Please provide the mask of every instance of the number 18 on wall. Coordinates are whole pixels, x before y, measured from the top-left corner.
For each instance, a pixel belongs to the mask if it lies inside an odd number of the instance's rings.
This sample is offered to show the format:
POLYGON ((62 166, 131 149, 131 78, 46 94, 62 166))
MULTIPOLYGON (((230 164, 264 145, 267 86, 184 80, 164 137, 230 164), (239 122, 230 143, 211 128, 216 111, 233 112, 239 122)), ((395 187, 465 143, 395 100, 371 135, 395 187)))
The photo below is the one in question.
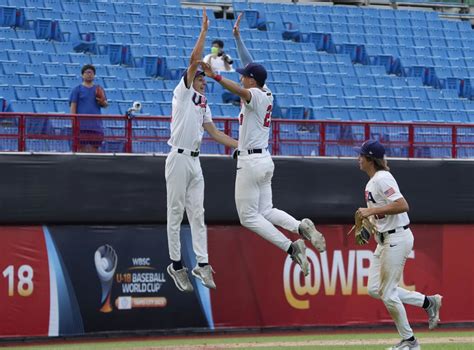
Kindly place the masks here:
POLYGON ((15 286, 16 288, 16 292, 19 296, 26 297, 31 296, 34 290, 33 280, 34 272, 33 268, 29 265, 22 265, 17 268, 16 275, 15 272, 15 265, 8 265, 3 271, 3 277, 8 280, 8 296, 15 296, 15 286))

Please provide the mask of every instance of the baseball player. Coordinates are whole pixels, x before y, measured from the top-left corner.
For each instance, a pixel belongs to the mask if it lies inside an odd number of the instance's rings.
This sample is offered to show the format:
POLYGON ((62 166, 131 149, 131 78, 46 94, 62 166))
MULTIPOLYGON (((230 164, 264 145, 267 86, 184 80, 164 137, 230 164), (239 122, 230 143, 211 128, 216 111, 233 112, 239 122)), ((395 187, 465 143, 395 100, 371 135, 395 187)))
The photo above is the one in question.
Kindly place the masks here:
POLYGON ((206 84, 204 73, 198 70, 209 24, 205 9, 204 8, 202 28, 199 37, 191 55, 189 66, 173 93, 171 131, 171 136, 168 143, 172 148, 166 160, 165 172, 167 192, 167 229, 169 252, 172 263, 167 267, 167 271, 180 291, 193 292, 193 287, 188 277, 187 269, 183 264, 181 258, 180 227, 184 212, 186 211, 191 228, 193 248, 197 259, 197 266, 192 270, 192 274, 202 282, 208 288, 216 288, 212 275, 213 270, 208 261, 207 244, 207 232, 204 220, 204 181, 199 159, 200 146, 203 135, 205 129, 214 140, 229 147, 237 148, 238 142, 217 129, 212 120, 211 112, 204 94, 206 84))
POLYGON ((407 202, 401 193, 398 184, 390 172, 387 162, 384 158, 385 150, 382 144, 374 140, 368 140, 358 149, 360 169, 368 174, 370 179, 365 188, 365 198, 368 208, 358 208, 359 214, 369 219, 376 225, 378 233, 375 237, 378 244, 370 266, 368 280, 368 292, 370 296, 382 300, 395 323, 402 340, 390 349, 420 349, 420 345, 414 335, 407 318, 403 303, 425 308, 429 318, 429 330, 437 327, 439 320, 439 313, 442 302, 442 295, 426 296, 418 292, 406 290, 397 286, 403 274, 405 262, 413 247, 414 239, 412 232, 409 227, 410 220, 407 214, 409 207, 407 202))
MULTIPOLYGON (((288 253, 300 266, 305 276, 309 274, 309 265, 306 255, 306 247, 304 242, 301 238, 293 242, 273 225, 277 225, 295 233, 299 233, 303 238, 308 239, 322 253, 325 249, 325 241, 323 236, 315 227, 312 221, 308 219, 299 221, 283 211, 273 208, 271 182, 274 170, 274 164, 268 149, 268 143, 273 101, 273 93, 264 85, 268 74, 262 64, 250 63, 243 68, 236 69, 242 75, 241 80, 242 86, 213 72, 208 64, 202 63, 205 74, 218 82, 225 88, 241 98, 241 111, 239 117, 239 137, 237 154, 238 158, 235 188, 235 200, 238 213, 241 224, 288 253)), ((238 29, 238 20, 234 31, 238 29)))

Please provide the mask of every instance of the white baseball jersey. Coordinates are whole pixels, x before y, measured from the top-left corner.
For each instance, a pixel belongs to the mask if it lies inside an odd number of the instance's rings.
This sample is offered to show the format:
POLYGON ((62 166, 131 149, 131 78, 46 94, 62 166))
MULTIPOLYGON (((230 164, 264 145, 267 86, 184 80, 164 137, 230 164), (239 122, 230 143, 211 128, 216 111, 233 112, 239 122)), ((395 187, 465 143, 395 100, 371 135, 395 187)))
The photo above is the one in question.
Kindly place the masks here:
MULTIPOLYGON (((382 243, 379 235, 374 236, 378 244, 370 264, 368 279, 368 294, 377 299, 381 299, 385 305, 396 325, 398 332, 403 339, 407 339, 413 336, 413 331, 409 323, 404 305, 407 304, 419 307, 423 306, 425 296, 419 292, 406 290, 399 285, 406 261, 413 248, 414 238, 410 228, 399 230, 391 234, 385 235, 382 243)), ((366 185, 365 195, 368 208, 383 206, 403 197, 396 181, 390 172, 381 170, 376 172, 366 185)), ((389 215, 376 218, 370 217, 380 232, 384 232, 408 225, 409 218, 406 212, 401 214, 389 215)))
POLYGON ((203 123, 212 122, 212 117, 210 107, 208 106, 207 99, 193 88, 192 83, 188 90, 185 84, 183 77, 173 92, 171 130, 171 136, 168 142, 169 146, 195 151, 199 150, 204 131, 203 123))
MULTIPOLYGON (((391 203, 403 197, 396 181, 390 172, 382 170, 375 173, 375 174, 368 182, 365 189, 365 197, 368 208, 377 207, 381 207, 391 203)), ((410 222, 407 212, 398 214, 374 217, 373 221, 376 225, 379 232, 383 232, 408 225, 410 222)))
POLYGON ((243 101, 239 117, 239 135, 238 146, 239 150, 260 149, 264 149, 268 147, 269 134, 271 123, 271 117, 273 102, 273 94, 265 85, 264 90, 257 88, 253 88, 249 89, 252 95, 250 103, 243 101))
MULTIPOLYGON (((274 169, 274 164, 269 152, 265 152, 261 154, 242 154, 238 156, 235 190, 235 199, 237 210, 241 224, 275 245, 286 252, 293 242, 274 225, 282 227, 291 232, 297 233, 300 222, 286 212, 273 207, 271 186, 274 169)), ((250 88, 252 96, 250 103, 243 101, 239 118, 239 150, 262 149, 267 148, 268 144, 273 98, 272 92, 264 87, 264 90, 257 88, 250 88)))

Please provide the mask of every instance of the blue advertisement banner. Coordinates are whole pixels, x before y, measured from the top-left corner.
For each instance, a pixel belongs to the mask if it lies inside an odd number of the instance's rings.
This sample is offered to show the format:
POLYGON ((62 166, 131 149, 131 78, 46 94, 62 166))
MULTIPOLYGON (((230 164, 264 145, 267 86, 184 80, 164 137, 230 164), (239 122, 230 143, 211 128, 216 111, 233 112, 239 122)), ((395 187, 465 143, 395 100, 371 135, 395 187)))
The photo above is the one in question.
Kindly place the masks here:
MULTIPOLYGON (((68 327, 61 327, 59 334, 76 334, 84 332, 122 331, 188 328, 213 328, 209 290, 194 281, 195 293, 183 293, 178 291, 165 269, 169 263, 166 226, 135 226, 49 226, 44 228, 51 239, 47 246, 49 255, 54 249, 56 258, 54 268, 58 272, 58 287, 59 315, 68 314, 68 327)), ((189 227, 182 226, 183 258, 185 265, 192 268, 195 264, 189 227)), ((66 319, 60 316, 60 320, 66 319)))

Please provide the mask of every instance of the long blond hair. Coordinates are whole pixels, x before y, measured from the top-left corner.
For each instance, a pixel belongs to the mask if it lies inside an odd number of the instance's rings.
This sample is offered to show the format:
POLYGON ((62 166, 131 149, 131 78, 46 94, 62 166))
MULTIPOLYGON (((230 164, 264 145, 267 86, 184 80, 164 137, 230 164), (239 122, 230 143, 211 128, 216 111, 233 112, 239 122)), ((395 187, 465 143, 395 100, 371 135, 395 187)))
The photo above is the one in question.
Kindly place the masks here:
POLYGON ((384 170, 386 171, 390 171, 387 160, 384 158, 374 158, 369 156, 365 156, 364 154, 364 156, 368 161, 372 161, 374 165, 376 171, 384 170))
POLYGON ((384 158, 373 158, 374 165, 376 170, 378 171, 381 170, 390 171, 387 160, 384 158))

